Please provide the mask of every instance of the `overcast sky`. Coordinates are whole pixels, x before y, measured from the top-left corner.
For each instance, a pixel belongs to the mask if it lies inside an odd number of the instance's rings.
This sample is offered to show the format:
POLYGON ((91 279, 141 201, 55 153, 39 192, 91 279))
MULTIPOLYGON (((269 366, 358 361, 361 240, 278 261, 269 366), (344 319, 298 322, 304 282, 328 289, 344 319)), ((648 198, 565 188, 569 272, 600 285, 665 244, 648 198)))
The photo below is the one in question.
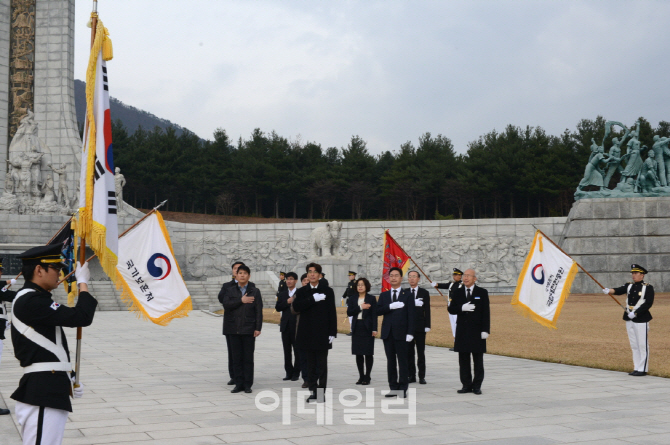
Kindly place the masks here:
MULTIPOLYGON (((415 142, 425 131, 450 137, 458 153, 467 151, 467 143, 494 129, 501 131, 507 124, 539 126, 556 135, 575 127, 580 119, 600 116, 632 125, 638 116, 645 116, 654 127, 662 120, 670 120, 670 23, 670 2, 664 1, 352 1, 99 0, 99 13, 113 40, 115 58, 108 64, 111 96, 183 126, 208 140, 219 126, 234 140, 248 137, 255 127, 295 140, 319 142, 324 147, 345 147, 353 134, 363 137, 372 153, 398 149, 407 140, 415 142)), ((84 80, 90 42, 90 30, 85 27, 92 1, 76 0, 75 77, 84 80)))

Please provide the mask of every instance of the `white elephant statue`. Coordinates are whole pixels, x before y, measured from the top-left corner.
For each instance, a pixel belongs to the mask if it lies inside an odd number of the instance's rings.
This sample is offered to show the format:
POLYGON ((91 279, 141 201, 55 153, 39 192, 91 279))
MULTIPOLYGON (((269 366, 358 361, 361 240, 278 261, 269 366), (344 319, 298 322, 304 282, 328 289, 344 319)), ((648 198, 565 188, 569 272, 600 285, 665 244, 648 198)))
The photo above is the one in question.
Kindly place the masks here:
POLYGON ((340 246, 340 238, 342 226, 342 222, 335 221, 327 222, 324 227, 315 228, 310 235, 310 244, 313 255, 319 257, 336 256, 340 246))

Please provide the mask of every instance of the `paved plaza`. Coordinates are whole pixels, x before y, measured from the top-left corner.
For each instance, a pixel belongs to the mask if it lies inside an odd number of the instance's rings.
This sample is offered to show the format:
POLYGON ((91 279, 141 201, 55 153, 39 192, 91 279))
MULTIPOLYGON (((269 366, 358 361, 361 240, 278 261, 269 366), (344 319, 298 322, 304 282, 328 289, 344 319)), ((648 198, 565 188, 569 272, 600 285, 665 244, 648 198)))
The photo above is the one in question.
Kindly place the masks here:
MULTIPOLYGON (((225 342, 221 332, 222 319, 196 310, 188 318, 173 321, 167 328, 141 321, 129 312, 97 312, 93 326, 85 329, 81 378, 85 388, 85 397, 74 401, 65 436, 64 444, 210 444, 307 445, 318 444, 421 445, 457 443, 503 445, 580 443, 585 444, 670 444, 670 380, 656 377, 633 378, 623 373, 487 355, 485 359, 486 375, 481 396, 455 393, 459 387, 457 354, 444 348, 427 347, 427 385, 411 384, 415 391, 416 422, 411 417, 411 399, 394 406, 394 399, 385 399, 380 392, 386 389, 386 362, 381 341, 377 342, 371 387, 353 385, 358 377, 354 359, 350 354, 350 338, 340 334, 330 354, 328 383, 332 390, 332 409, 323 405, 304 405, 299 382, 282 382, 284 374, 281 341, 277 325, 266 324, 257 342, 254 394, 231 394, 227 381, 225 342), (343 394, 346 389, 361 390, 361 396, 343 394), (255 400, 263 390, 265 395, 257 408, 255 400)), ((22 374, 7 339, 0 369, 0 396, 14 413, 14 402, 9 398, 22 374)), ((0 416, 0 445, 21 444, 14 416, 0 416)), ((66 329, 70 346, 73 351, 75 329, 66 329)))

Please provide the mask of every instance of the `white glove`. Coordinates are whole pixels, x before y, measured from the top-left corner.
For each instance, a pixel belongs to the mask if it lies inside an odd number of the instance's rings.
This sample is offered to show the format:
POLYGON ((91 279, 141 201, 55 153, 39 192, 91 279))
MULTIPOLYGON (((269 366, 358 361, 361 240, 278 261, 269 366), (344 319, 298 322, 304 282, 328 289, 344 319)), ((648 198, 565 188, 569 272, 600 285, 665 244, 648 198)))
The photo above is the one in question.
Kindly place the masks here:
POLYGON ((437 282, 432 282, 430 283, 432 287, 437 288, 438 284, 437 282))
POLYGON ((462 311, 465 312, 470 312, 474 311, 475 307, 475 305, 471 303, 467 303, 462 306, 462 311))
POLYGON ((399 301, 389 304, 391 305, 389 306, 391 310, 399 309, 404 307, 404 303, 399 301))
POLYGON ((486 332, 481 332, 481 339, 486 340, 490 334, 486 332))
POLYGON ((425 330, 426 333, 430 332, 431 328, 426 327, 425 330))
POLYGON ((10 281, 10 285, 12 285, 16 284, 17 280, 15 279, 11 279, 10 281))
POLYGON ((77 387, 74 387, 73 385, 73 397, 76 398, 81 398, 83 395, 83 384, 80 382, 77 387))
POLYGON ((602 291, 605 294, 609 294, 610 289, 608 288, 603 288, 602 291))
POLYGON ((316 293, 313 295, 315 302, 325 301, 326 295, 321 293, 316 293))
POLYGON ((409 333, 406 337, 406 342, 410 342, 414 339, 413 335, 409 335, 409 333))
POLYGON ((628 318, 631 320, 635 318, 636 316, 635 312, 631 311, 629 312, 628 313, 628 318))
POLYGON ((415 306, 418 307, 422 307, 424 303, 423 300, 419 299, 415 299, 415 306))
POLYGON ((76 276, 76 280, 78 284, 88 284, 90 280, 90 273, 87 261, 83 265, 77 262, 75 276, 76 276))
POLYGON ((333 344, 332 343, 335 337, 333 336, 329 336, 329 344, 333 344))

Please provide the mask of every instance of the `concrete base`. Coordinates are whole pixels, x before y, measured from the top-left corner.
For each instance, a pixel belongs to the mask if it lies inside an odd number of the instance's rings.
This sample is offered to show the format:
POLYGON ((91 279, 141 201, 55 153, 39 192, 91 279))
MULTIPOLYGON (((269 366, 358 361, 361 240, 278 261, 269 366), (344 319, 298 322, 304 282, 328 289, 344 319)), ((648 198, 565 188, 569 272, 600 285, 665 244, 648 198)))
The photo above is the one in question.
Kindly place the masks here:
MULTIPOLYGON (((639 264, 650 271, 645 280, 654 286, 657 292, 670 289, 670 197, 644 197, 637 198, 582 199, 576 202, 570 211, 561 242, 561 247, 587 270, 605 287, 620 286, 631 280, 630 267, 633 263, 639 264)), ((596 283, 583 273, 578 273, 571 290, 576 293, 592 293, 600 290, 596 283)))

